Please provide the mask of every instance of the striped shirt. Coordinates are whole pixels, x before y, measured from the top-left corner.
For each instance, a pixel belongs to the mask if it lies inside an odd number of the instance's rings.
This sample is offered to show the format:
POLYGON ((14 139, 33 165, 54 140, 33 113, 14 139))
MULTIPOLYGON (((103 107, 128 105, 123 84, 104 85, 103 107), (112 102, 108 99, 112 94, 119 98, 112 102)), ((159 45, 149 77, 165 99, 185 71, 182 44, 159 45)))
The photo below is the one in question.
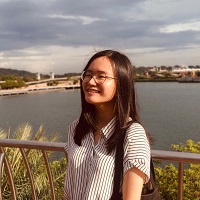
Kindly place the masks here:
MULTIPOLYGON (((68 155, 68 165, 66 173, 64 188, 64 193, 65 199, 70 200, 109 200, 111 197, 113 189, 114 177, 114 169, 115 151, 108 155, 105 144, 107 140, 112 134, 114 131, 116 122, 116 118, 113 118, 106 126, 102 128, 101 133, 101 137, 96 145, 94 145, 94 137, 92 132, 88 133, 82 142, 81 146, 76 145, 73 139, 75 132, 75 128, 79 120, 74 121, 69 127, 68 134, 68 141, 65 147, 65 149, 68 155)), ((148 181, 150 174, 150 148, 149 144, 144 128, 138 123, 133 123, 127 130, 124 142, 124 148, 123 171, 124 174, 131 168, 135 167, 139 169, 144 173, 146 178, 144 182, 148 181)))

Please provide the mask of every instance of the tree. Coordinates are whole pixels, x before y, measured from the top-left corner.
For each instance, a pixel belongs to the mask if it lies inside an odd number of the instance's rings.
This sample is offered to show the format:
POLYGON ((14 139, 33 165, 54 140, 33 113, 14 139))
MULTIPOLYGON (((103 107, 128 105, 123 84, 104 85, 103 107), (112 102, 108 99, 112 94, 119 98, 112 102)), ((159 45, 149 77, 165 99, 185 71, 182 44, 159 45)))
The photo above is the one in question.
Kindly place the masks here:
MULTIPOLYGON (((178 177, 178 169, 172 164, 171 164, 163 166, 161 162, 161 166, 155 168, 157 185, 161 194, 164 199, 171 200, 175 200, 177 199, 178 177)), ((199 200, 200 198, 200 172, 199 174, 200 169, 200 165, 195 164, 189 164, 187 168, 184 171, 184 178, 183 176, 184 181, 183 194, 184 200, 199 200)), ((195 143, 195 142, 191 140, 187 140, 185 144, 173 145, 172 144, 172 149, 176 151, 187 152, 196 153, 200 153, 200 142, 195 143)))
POLYGON ((54 86, 58 85, 58 81, 52 80, 54 81, 50 81, 46 84, 49 86, 54 86))
POLYGON ((36 77, 23 77, 23 81, 26 82, 30 82, 38 80, 36 78, 36 77))
MULTIPOLYGON (((17 192, 17 200, 31 200, 32 198, 31 194, 30 189, 28 174, 23 162, 22 156, 19 149, 15 148, 6 148, 6 154, 12 169, 12 174, 14 179, 17 192)), ((31 169, 33 173, 33 176, 37 198, 41 200, 51 199, 51 197, 47 177, 47 173, 43 159, 42 152, 37 150, 31 149, 33 150, 27 150, 26 152, 31 169)), ((32 131, 32 126, 27 123, 18 127, 15 132, 11 134, 12 138, 22 140, 20 139, 26 140, 30 140, 30 139, 38 141, 58 141, 58 135, 51 136, 51 138, 47 138, 44 131, 43 126, 40 126, 37 132, 34 135, 32 131)), ((66 168, 67 162, 65 158, 54 161, 50 163, 51 168, 54 179, 54 183, 56 194, 56 199, 60 200, 63 199, 63 191, 64 179, 66 168)), ((10 200, 11 198, 10 186, 6 177, 5 170, 3 170, 2 179, 2 187, 3 199, 10 200)), ((8 134, 4 130, 0 129, 0 138, 7 138, 8 134)), ((47 154, 52 158, 52 151, 47 154)))
POLYGON ((18 78, 16 80, 14 79, 8 79, 3 83, 1 85, 2 90, 3 89, 7 89, 20 88, 26 86, 25 82, 22 80, 24 79, 18 78))
POLYGON ((196 73, 197 77, 200 77, 200 71, 197 71, 196 73))

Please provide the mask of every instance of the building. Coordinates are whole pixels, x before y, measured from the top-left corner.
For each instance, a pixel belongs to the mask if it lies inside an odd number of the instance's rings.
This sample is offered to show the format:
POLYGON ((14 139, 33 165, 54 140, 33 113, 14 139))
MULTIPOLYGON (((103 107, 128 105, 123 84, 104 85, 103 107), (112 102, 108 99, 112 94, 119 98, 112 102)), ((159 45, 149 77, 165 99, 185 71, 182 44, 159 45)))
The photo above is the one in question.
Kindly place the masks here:
POLYGON ((36 76, 36 79, 39 80, 41 79, 40 73, 38 72, 36 76))
POLYGON ((50 79, 54 79, 54 72, 50 72, 50 79))

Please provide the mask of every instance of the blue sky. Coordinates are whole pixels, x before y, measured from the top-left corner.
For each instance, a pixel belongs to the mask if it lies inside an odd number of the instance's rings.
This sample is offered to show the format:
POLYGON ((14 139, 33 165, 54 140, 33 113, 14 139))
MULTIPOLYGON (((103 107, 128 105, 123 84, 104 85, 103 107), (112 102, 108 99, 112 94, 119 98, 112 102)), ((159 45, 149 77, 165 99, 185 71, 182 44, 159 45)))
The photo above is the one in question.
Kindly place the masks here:
POLYGON ((118 50, 128 55, 132 62, 136 67, 141 66, 158 66, 165 65, 170 66, 177 65, 200 65, 200 0, 93 0, 84 0, 80 1, 74 0, 0 0, 0 68, 9 68, 49 74, 52 70, 55 74, 61 74, 69 72, 81 72, 90 56, 97 51, 105 49, 113 49, 118 50))

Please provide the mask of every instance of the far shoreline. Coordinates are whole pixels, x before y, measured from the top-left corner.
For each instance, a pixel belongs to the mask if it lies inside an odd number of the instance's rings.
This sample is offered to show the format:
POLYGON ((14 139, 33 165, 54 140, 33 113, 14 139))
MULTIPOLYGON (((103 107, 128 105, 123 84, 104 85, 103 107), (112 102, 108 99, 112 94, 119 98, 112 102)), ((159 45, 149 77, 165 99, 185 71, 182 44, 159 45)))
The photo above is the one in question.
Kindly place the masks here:
MULTIPOLYGON (((69 90, 80 89, 80 84, 73 85, 73 84, 71 85, 64 85, 46 86, 39 86, 35 85, 34 87, 16 88, 12 89, 0 89, 0 96, 9 96, 13 95, 30 94, 42 92, 46 92, 59 91, 69 90)), ((137 79, 136 81, 135 79, 135 83, 171 83, 175 82, 178 83, 183 83, 178 80, 176 79, 137 79)), ((194 83, 192 82, 186 81, 184 83, 194 83)))
POLYGON ((63 85, 65 86, 61 85, 63 86, 47 86, 43 87, 27 88, 19 88, 7 90, 0 90, 0 96, 9 96, 13 95, 30 94, 42 92, 48 92, 57 91, 70 90, 79 89, 80 87, 80 85, 63 85))

